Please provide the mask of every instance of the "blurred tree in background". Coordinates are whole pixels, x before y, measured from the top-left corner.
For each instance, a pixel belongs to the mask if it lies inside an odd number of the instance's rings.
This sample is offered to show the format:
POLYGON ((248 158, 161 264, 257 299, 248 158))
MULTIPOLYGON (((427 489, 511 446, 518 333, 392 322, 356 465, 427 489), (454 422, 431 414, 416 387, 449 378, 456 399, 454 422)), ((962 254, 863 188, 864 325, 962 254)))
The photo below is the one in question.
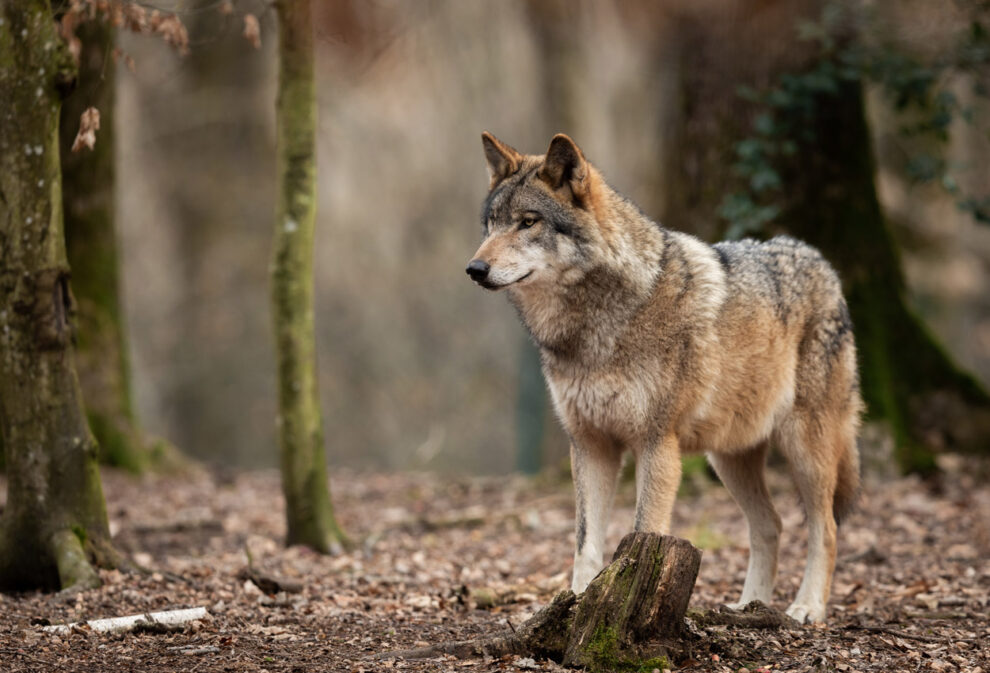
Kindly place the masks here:
POLYGON ((67 252, 77 304, 78 334, 76 342, 77 367, 89 422, 100 448, 102 462, 139 472, 169 456, 174 464, 178 457, 166 443, 146 436, 136 418, 130 380, 129 355, 120 289, 120 255, 115 221, 116 195, 115 93, 116 89, 116 30, 109 15, 86 15, 72 33, 78 50, 78 74, 76 88, 62 105, 60 128, 62 168, 62 188, 67 252), (94 106, 100 113, 100 139, 91 149, 72 149, 83 112, 94 106))
POLYGON ((339 549, 347 540, 335 518, 328 487, 323 422, 318 390, 314 326, 313 284, 313 245, 316 214, 316 107, 312 13, 310 0, 278 0, 276 6, 279 18, 279 71, 276 119, 276 165, 278 189, 271 270, 271 290, 278 369, 279 408, 278 423, 283 491, 286 499, 287 545, 304 544, 325 554, 339 549))
MULTIPOLYGON (((963 157, 986 164, 974 141, 933 149, 926 186, 912 178, 925 164, 906 161, 905 145, 929 141, 899 133, 910 116, 882 94, 883 81, 858 65, 849 81, 821 74, 863 44, 879 55, 889 36, 912 47, 925 45, 918 63, 945 63, 959 40, 958 4, 877 2, 878 14, 903 14, 888 27, 854 22, 830 53, 812 27, 821 25, 823 3, 762 1, 633 3, 543 2, 317 3, 313 16, 320 125, 316 153, 333 159, 322 163, 314 251, 316 345, 324 416, 333 464, 491 472, 551 463, 565 451, 524 335, 499 297, 480 297, 463 277, 464 260, 477 243, 476 213, 486 184, 476 134, 485 128, 523 148, 540 151, 554 131, 570 132, 619 189, 669 226, 713 239, 757 221, 760 236, 788 228, 828 249, 824 228, 802 233, 805 215, 820 223, 851 215, 802 212, 798 198, 821 209, 852 206, 809 183, 812 178, 831 181, 875 221, 882 215, 876 261, 851 245, 835 245, 829 255, 851 283, 887 276, 884 305, 917 325, 911 314, 924 316, 924 330, 898 328, 895 333, 927 342, 930 327, 967 369, 990 381, 990 302, 987 298, 988 229, 974 229, 973 214, 954 207, 972 188, 951 195, 935 186, 963 157), (790 85, 803 88, 791 100, 829 112, 820 119, 772 103, 790 85), (785 143, 790 128, 818 128, 826 141, 785 143), (741 153, 772 146, 791 154, 746 162, 741 153), (875 170, 871 197, 860 178, 875 170), (834 91, 808 89, 818 81, 835 84, 834 91)), ((127 315, 134 349, 135 395, 143 422, 211 462, 271 465, 277 399, 265 288, 274 193, 269 172, 275 132, 270 100, 275 87, 273 13, 248 0, 236 3, 233 19, 206 0, 188 6, 192 54, 176 66, 162 48, 120 36, 125 50, 136 55, 140 77, 118 74, 119 185, 127 315), (238 12, 255 11, 260 19, 262 49, 246 51, 238 12)), ((868 367, 863 386, 887 391, 873 407, 893 410, 899 447, 920 446, 917 470, 931 464, 930 446, 961 446, 963 428, 979 417, 940 392, 909 399, 908 367, 894 363, 897 381, 875 386, 883 371, 868 367)))
POLYGON ((903 471, 929 472, 934 469, 934 448, 981 450, 990 442, 990 399, 973 377, 961 371, 907 303, 899 251, 882 212, 875 187, 876 166, 863 97, 863 80, 872 74, 887 75, 900 96, 939 106, 932 67, 908 62, 888 45, 870 47, 864 42, 863 17, 850 2, 793 2, 735 3, 736 12, 688 9, 681 17, 684 55, 683 130, 678 144, 676 170, 669 174, 670 209, 664 221, 676 227, 693 222, 711 238, 718 211, 728 220, 728 236, 787 232, 812 243, 840 270, 856 330, 863 390, 871 418, 887 422, 893 434, 897 458, 903 471))

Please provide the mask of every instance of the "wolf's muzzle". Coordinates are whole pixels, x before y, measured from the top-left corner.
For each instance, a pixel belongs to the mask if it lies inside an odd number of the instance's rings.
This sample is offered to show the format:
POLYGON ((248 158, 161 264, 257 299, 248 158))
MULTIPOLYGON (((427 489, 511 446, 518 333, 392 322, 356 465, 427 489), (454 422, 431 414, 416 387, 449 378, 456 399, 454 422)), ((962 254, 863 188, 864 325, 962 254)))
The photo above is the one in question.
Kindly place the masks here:
POLYGON ((481 282, 487 277, 490 270, 490 265, 485 261, 478 259, 474 259, 469 262, 465 272, 476 282, 481 282))

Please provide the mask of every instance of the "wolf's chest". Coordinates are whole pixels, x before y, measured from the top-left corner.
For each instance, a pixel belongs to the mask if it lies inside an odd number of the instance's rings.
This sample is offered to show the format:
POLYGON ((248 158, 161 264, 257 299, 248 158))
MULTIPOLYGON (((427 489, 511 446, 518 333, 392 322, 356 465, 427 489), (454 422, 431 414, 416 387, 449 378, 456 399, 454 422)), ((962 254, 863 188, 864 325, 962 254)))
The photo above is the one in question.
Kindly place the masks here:
POLYGON ((653 404, 652 386, 648 380, 634 377, 622 369, 614 370, 571 373, 547 372, 547 377, 556 411, 569 432, 573 433, 591 430, 610 434, 620 438, 627 438, 639 433, 649 421, 653 404))

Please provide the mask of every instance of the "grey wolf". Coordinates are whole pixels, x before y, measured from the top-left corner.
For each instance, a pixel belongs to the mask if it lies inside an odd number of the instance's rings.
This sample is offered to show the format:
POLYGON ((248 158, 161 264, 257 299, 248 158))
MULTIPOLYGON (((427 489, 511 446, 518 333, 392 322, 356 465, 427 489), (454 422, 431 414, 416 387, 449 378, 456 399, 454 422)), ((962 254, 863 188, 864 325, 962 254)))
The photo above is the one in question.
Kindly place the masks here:
POLYGON ((774 444, 787 460, 807 515, 808 549, 804 578, 787 614, 800 622, 824 621, 835 562, 837 521, 849 510, 859 487, 859 460, 856 439, 862 410, 851 321, 837 275, 816 249, 789 237, 708 244, 694 237, 659 226, 609 186, 569 136, 555 135, 545 155, 523 155, 485 132, 482 142, 492 181, 482 211, 483 242, 466 269, 473 280, 488 290, 504 290, 541 352, 543 370, 557 414, 570 437, 572 469, 576 495, 576 542, 572 589, 581 593, 603 566, 604 538, 623 451, 631 451, 636 461, 635 530, 667 533, 681 474, 681 452, 703 452, 748 519, 750 563, 737 608, 756 599, 770 605, 776 576, 781 521, 769 495, 763 471, 768 450, 774 444))

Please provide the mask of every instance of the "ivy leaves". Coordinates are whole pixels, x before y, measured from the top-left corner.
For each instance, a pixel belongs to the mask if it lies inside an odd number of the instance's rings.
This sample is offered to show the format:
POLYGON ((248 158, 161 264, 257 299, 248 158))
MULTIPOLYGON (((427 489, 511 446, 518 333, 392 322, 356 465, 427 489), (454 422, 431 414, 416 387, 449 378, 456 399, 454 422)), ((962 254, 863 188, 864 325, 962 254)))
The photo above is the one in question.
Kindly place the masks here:
MULTIPOLYGON (((972 124, 975 112, 962 104, 950 88, 950 76, 962 72, 983 73, 990 62, 990 33, 983 22, 989 7, 979 4, 973 6, 971 26, 957 38, 955 46, 925 63, 890 43, 879 43, 875 38, 877 26, 873 17, 848 11, 840 2, 829 2, 817 22, 804 22, 797 27, 799 39, 817 43, 817 57, 806 71, 783 75, 770 88, 760 91, 748 86, 738 88, 737 95, 755 109, 748 135, 735 145, 733 171, 739 178, 740 189, 724 198, 718 213, 728 224, 725 237, 733 239, 764 232, 786 207, 787 174, 799 169, 794 160, 801 146, 814 146, 819 120, 846 83, 869 82, 878 85, 895 110, 907 119, 897 131, 904 137, 934 138, 935 151, 917 152, 905 157, 904 171, 916 183, 937 183, 957 200, 957 205, 980 222, 990 223, 990 195, 964 195, 954 174, 965 167, 949 165, 943 155, 953 121, 959 119, 972 124)), ((979 97, 990 97, 985 78, 974 77, 974 94, 979 97)))

